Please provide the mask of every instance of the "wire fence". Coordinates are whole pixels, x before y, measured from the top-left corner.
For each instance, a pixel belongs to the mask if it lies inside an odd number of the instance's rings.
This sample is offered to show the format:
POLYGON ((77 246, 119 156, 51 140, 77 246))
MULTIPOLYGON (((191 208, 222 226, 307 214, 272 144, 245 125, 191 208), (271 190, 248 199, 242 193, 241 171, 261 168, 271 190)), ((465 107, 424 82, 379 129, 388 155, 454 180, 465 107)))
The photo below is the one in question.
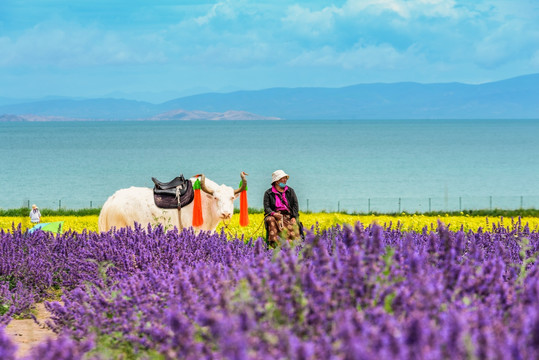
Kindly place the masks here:
POLYGON ((63 199, 54 200, 46 199, 32 198, 34 199, 25 199, 20 202, 6 202, 0 201, 0 208, 8 209, 9 208, 28 208, 30 209, 33 204, 36 204, 39 208, 44 209, 51 209, 55 210, 60 209, 71 209, 75 210, 80 209, 97 209, 102 207, 105 201, 103 200, 99 201, 83 199, 71 199, 67 200, 63 199))
MULTIPOLYGON (((505 210, 530 209, 539 209, 539 195, 529 195, 525 196, 481 196, 437 197, 383 197, 361 198, 331 199, 311 198, 299 199, 300 210, 316 212, 316 211, 362 213, 400 213, 404 212, 409 213, 419 212, 418 213, 447 211, 484 210, 500 209, 505 210)), ((39 208, 56 209, 68 209, 101 208, 105 200, 77 199, 60 199, 56 200, 44 199, 25 199, 19 202, 14 201, 8 202, 0 200, 0 208, 10 208, 25 207, 30 208, 32 204, 37 204, 39 208)), ((251 204, 252 207, 258 207, 262 208, 262 204, 251 204)))
POLYGON ((501 209, 505 210, 528 209, 539 209, 539 195, 532 196, 502 196, 434 197, 389 197, 355 198, 334 200, 324 199, 305 199, 303 209, 310 211, 328 211, 366 213, 399 213, 403 212, 410 213, 417 213, 448 211, 448 212, 470 210, 486 210, 501 209))

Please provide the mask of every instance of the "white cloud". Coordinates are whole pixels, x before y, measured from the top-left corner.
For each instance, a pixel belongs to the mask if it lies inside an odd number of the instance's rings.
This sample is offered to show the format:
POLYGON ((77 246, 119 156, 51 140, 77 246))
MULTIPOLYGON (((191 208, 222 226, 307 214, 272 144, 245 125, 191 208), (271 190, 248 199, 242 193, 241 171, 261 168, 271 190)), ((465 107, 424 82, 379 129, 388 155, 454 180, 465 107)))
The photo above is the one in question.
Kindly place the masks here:
POLYGON ((343 7, 346 11, 347 14, 354 15, 366 11, 374 12, 379 14, 384 11, 391 11, 396 13, 403 17, 408 17, 408 15, 406 7, 402 5, 400 1, 392 0, 348 0, 343 7))
POLYGON ((332 29, 335 17, 340 15, 341 10, 333 6, 324 8, 318 11, 311 11, 310 9, 297 5, 290 6, 287 10, 286 15, 282 20, 284 24, 293 27, 303 35, 316 36, 321 33, 329 31, 332 29))
MULTIPOLYGON (((190 5, 151 6, 141 0, 138 9, 115 6, 112 14, 105 5, 97 17, 82 11, 72 14, 73 8, 62 7, 58 15, 52 15, 54 9, 47 11, 48 20, 44 23, 42 12, 46 7, 35 10, 26 22, 11 20, 9 30, 0 34, 0 71, 16 74, 11 67, 52 74, 67 72, 71 74, 109 65, 114 68, 125 65, 156 65, 152 68, 144 66, 148 73, 158 73, 166 64, 167 72, 194 69, 204 74, 212 73, 211 81, 225 81, 232 71, 238 74, 260 71, 259 78, 266 77, 276 85, 275 74, 293 74, 314 71, 313 75, 304 75, 304 79, 317 78, 322 68, 326 78, 339 73, 344 82, 353 77, 358 82, 358 74, 386 79, 413 79, 415 74, 424 79, 448 78, 461 72, 460 79, 481 77, 492 79, 497 71, 528 73, 537 68, 539 61, 539 27, 536 23, 538 6, 526 0, 517 3, 481 0, 472 2, 461 0, 342 0, 338 2, 297 0, 237 0, 189 1, 190 5), (124 11, 125 17, 115 17, 124 11)), ((127 74, 132 70, 126 66, 122 69, 127 74)), ((83 5, 84 11, 93 6, 83 5)))
POLYGON ((0 53, 9 55, 0 57, 0 64, 4 66, 22 65, 72 67, 102 65, 139 64, 161 62, 166 59, 164 53, 156 50, 153 45, 154 39, 149 42, 143 37, 130 37, 118 32, 102 30, 93 26, 84 27, 74 24, 59 24, 43 23, 28 29, 17 36, 0 38, 0 53))
POLYGON ((501 24, 498 28, 492 30, 477 42, 475 49, 474 56, 475 61, 481 66, 488 68, 495 68, 500 65, 515 60, 533 59, 534 53, 537 51, 539 42, 539 29, 535 28, 529 28, 523 23, 517 20, 511 20, 501 24))
POLYGON ((257 41, 253 38, 249 45, 234 44, 223 42, 207 45, 186 53, 179 54, 178 56, 182 63, 189 65, 200 65, 227 68, 247 68, 255 66, 267 65, 270 60, 275 61, 277 55, 274 49, 266 43, 257 41))
POLYGON ((235 6, 230 0, 221 1, 213 5, 207 13, 201 16, 195 18, 194 21, 199 25, 206 25, 214 19, 219 17, 227 19, 233 19, 236 17, 235 6))
POLYGON ((288 31, 288 39, 299 45, 291 54, 292 62, 331 65, 347 68, 385 68, 389 66, 405 69, 406 60, 413 64, 419 56, 423 62, 435 64, 439 68, 447 68, 446 64, 471 64, 493 70, 501 65, 526 59, 531 60, 539 42, 539 27, 529 14, 534 12, 534 6, 522 5, 509 9, 507 4, 474 2, 470 3, 452 0, 347 0, 341 7, 329 6, 312 10, 316 5, 294 5, 289 7, 283 21, 288 31))
POLYGON ((318 66, 329 67, 338 66, 344 69, 353 70, 363 69, 364 70, 374 69, 381 70, 411 68, 419 65, 424 62, 422 56, 417 54, 412 46, 404 52, 400 52, 388 44, 374 45, 362 45, 358 43, 352 48, 345 51, 337 52, 334 48, 327 46, 317 50, 304 52, 290 61, 290 65, 295 66, 318 66))
POLYGON ((392 12, 406 19, 415 18, 420 16, 433 17, 458 17, 462 14, 462 10, 457 10, 455 0, 390 0, 347 0, 343 8, 345 14, 356 14, 365 11, 380 14, 386 11, 392 12))

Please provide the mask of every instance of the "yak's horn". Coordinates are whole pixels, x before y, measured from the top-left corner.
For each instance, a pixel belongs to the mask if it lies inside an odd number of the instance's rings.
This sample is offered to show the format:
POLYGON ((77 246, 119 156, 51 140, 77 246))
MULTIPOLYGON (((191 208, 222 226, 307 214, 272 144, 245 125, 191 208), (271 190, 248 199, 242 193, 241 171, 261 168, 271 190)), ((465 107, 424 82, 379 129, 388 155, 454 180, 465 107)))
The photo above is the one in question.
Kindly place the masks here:
POLYGON ((202 190, 210 195, 213 195, 214 191, 210 189, 207 188, 205 182, 205 175, 203 174, 201 174, 201 188, 202 190))
POLYGON ((234 193, 235 195, 240 193, 246 189, 247 185, 247 181, 245 176, 249 175, 248 174, 244 172, 241 172, 240 175, 242 180, 242 184, 240 188, 234 190, 234 193))

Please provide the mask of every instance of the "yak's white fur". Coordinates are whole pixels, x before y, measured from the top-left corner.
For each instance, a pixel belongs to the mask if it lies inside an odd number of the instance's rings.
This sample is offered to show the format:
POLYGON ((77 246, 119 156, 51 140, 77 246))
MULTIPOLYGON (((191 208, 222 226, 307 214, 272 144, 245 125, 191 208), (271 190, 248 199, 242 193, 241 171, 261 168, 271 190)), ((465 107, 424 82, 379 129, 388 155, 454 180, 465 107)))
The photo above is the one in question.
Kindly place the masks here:
MULTIPOLYGON (((153 192, 152 188, 131 187, 119 190, 109 197, 103 206, 99 216, 98 225, 99 231, 107 231, 113 228, 132 227, 135 222, 143 226, 150 224, 154 226, 159 223, 168 228, 175 226, 179 228, 178 209, 161 209, 156 206, 153 197, 153 192)), ((205 183, 207 188, 214 191, 213 196, 201 191, 201 200, 204 224, 194 229, 214 232, 220 221, 224 219, 230 219, 234 209, 233 202, 235 198, 234 188, 224 185, 218 185, 214 182, 206 178, 205 183)), ((192 227, 193 209, 194 201, 182 208, 181 213, 183 228, 192 227)), ((196 178, 189 179, 194 183, 196 178)))

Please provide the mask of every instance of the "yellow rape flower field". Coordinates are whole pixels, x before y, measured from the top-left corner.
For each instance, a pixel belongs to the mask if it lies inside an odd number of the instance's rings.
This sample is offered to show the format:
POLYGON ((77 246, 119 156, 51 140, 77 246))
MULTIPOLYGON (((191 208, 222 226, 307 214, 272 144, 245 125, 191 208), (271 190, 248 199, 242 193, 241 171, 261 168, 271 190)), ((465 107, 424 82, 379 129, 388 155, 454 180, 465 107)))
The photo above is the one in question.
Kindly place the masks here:
MULTIPOLYGON (((403 230, 420 232, 425 226, 429 229, 436 229, 438 220, 442 221, 450 230, 457 231, 462 227, 465 232, 469 230, 476 231, 480 226, 485 230, 491 230, 493 225, 503 225, 512 229, 512 223, 519 219, 513 218, 474 216, 432 216, 403 214, 398 216, 378 215, 351 215, 336 213, 310 213, 308 214, 300 214, 300 218, 305 228, 309 229, 314 226, 322 230, 338 224, 346 224, 353 225, 359 221, 366 226, 375 222, 385 227, 399 228, 403 230)), ((231 236, 245 236, 246 238, 264 236, 263 214, 249 214, 250 225, 244 228, 239 226, 239 214, 235 214, 230 222, 226 224, 222 223, 218 226, 217 231, 223 229, 231 236)), ((42 222, 64 221, 63 231, 71 230, 76 232, 89 231, 98 231, 97 221, 98 215, 90 216, 42 216, 42 222)), ((20 223, 23 231, 32 227, 28 217, 0 217, 0 229, 10 232, 13 225, 17 227, 20 223)), ((522 226, 528 225, 531 230, 537 230, 539 226, 539 217, 523 217, 521 221, 522 226)))

